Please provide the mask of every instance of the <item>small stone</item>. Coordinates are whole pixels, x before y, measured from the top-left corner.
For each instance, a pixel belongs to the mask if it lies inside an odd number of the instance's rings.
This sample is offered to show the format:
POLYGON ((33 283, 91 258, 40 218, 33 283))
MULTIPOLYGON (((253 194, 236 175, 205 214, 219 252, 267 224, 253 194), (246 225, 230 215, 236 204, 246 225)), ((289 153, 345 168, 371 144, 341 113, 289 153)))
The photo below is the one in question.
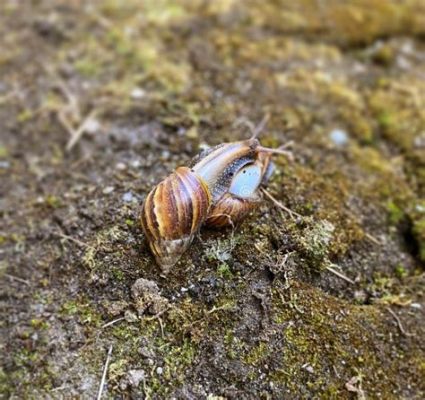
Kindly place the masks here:
POLYGON ((146 358, 150 358, 150 359, 154 358, 155 355, 153 351, 146 347, 142 347, 138 349, 138 353, 142 356, 146 358))
POLYGON ((140 167, 142 165, 140 160, 135 160, 130 163, 131 167, 136 169, 140 167))
POLYGON ((130 94, 131 98, 136 99, 140 99, 146 96, 146 91, 141 88, 137 87, 133 88, 130 94))
POLYGON ((128 303, 125 301, 117 301, 113 302, 110 302, 112 303, 106 305, 107 311, 110 316, 117 316, 122 313, 127 306, 128 306, 128 303))
POLYGON ((161 160, 164 160, 165 161, 169 159, 171 154, 168 150, 163 150, 161 153, 161 160))
POLYGON ((133 194, 131 192, 127 192, 123 194, 122 199, 125 202, 132 202, 134 198, 133 194))
POLYGON ((137 321, 138 319, 137 315, 129 310, 126 310, 124 314, 124 317, 127 322, 132 323, 137 321))
POLYGON ((362 304, 365 303, 366 299, 367 299, 367 295, 365 291, 363 290, 357 290, 355 291, 354 292, 354 297, 357 302, 362 304))
POLYGON ((165 310, 168 306, 168 300, 160 295, 160 290, 156 283, 156 282, 140 278, 133 285, 131 290, 137 311, 140 316, 147 312, 147 313, 155 315, 165 310))
POLYGON ((191 128, 186 131, 185 136, 189 139, 197 139, 199 136, 198 130, 197 130, 196 126, 192 126, 191 128))
POLYGON ((156 368, 156 372, 158 375, 162 375, 163 373, 163 369, 162 367, 158 367, 156 368))
POLYGON ((114 191, 114 187, 112 186, 108 186, 103 189, 103 194, 109 194, 113 192, 114 191))
POLYGON ((116 169, 122 171, 123 171, 127 168, 126 164, 122 162, 118 162, 116 165, 116 169))
POLYGON ((139 386, 140 382, 144 380, 145 378, 145 374, 144 370, 140 369, 136 369, 138 370, 132 370, 128 371, 127 376, 128 381, 130 385, 130 386, 135 387, 139 386))
POLYGON ((348 142, 348 137, 347 132, 341 129, 334 129, 330 132, 329 136, 333 143, 338 146, 341 147, 347 144, 348 142))
POLYGON ((91 118, 85 123, 84 127, 86 132, 90 134, 93 134, 100 130, 101 125, 100 122, 96 119, 95 118, 91 118))

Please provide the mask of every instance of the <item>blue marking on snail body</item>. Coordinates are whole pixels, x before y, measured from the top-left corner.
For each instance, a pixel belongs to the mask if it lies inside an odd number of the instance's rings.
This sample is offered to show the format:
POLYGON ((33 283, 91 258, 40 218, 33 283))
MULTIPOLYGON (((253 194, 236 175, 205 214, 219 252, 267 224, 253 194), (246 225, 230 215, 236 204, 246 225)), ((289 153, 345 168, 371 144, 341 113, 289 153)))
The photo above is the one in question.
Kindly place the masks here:
POLYGON ((253 163, 242 168, 235 176, 232 181, 228 191, 229 193, 238 197, 247 199, 251 198, 256 197, 256 193, 263 179, 262 169, 260 165, 253 163))

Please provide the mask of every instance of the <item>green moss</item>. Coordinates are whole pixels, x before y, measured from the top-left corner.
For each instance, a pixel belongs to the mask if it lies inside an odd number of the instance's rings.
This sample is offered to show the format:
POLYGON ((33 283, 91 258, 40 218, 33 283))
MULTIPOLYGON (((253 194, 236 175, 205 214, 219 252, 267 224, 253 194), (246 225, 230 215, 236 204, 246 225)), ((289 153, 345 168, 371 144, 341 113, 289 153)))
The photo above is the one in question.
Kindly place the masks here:
POLYGON ((386 206, 388 211, 390 223, 394 225, 398 224, 404 217, 404 213, 402 209, 401 209, 392 201, 388 201, 386 206))
POLYGON ((75 315, 78 311, 78 304, 74 301, 70 300, 72 301, 68 301, 62 305, 61 309, 61 313, 64 315, 66 315, 70 316, 71 315, 75 315))
POLYGON ((300 237, 300 242, 303 253, 308 259, 314 268, 321 268, 328 264, 328 258, 331 242, 335 228, 336 226, 325 220, 314 223, 305 230, 302 237, 300 237))
POLYGON ((32 319, 31 322, 31 326, 35 329, 45 330, 49 328, 49 326, 50 326, 48 322, 41 319, 32 319))
POLYGON ((123 271, 118 267, 112 267, 110 271, 110 272, 114 278, 115 279, 118 281, 124 281, 125 279, 125 275, 124 271, 123 271))
POLYGON ((266 358, 268 357, 270 351, 266 343, 264 342, 260 342, 257 346, 253 347, 244 358, 244 361, 249 364, 257 366, 266 358))
POLYGON ((21 113, 18 114, 17 121, 20 123, 24 123, 28 121, 33 118, 34 115, 32 110, 28 109, 26 109, 21 112, 21 113))
POLYGON ((102 320, 100 313, 90 303, 87 299, 81 298, 77 300, 71 300, 66 302, 61 306, 60 313, 65 316, 71 317, 76 316, 79 318, 79 322, 87 325, 93 328, 101 326, 102 320))
POLYGON ((97 76, 100 72, 101 70, 101 66, 93 60, 92 60, 88 58, 80 58, 75 62, 74 66, 75 70, 83 76, 89 78, 97 76))
POLYGON ((5 146, 1 145, 0 146, 0 158, 7 158, 9 154, 9 152, 7 148, 5 146))
POLYGON ((389 129, 393 126, 395 125, 394 115, 389 111, 385 110, 382 111, 381 110, 377 116, 377 120, 380 126, 385 129, 389 129))
POLYGON ((226 279, 231 279, 233 276, 233 274, 229 266, 225 263, 222 263, 218 266, 217 271, 218 276, 219 276, 226 279))
POLYGON ((131 227, 135 225, 135 221, 131 219, 126 219, 125 222, 127 226, 131 227))
POLYGON ((52 208, 57 208, 61 207, 62 204, 61 199, 60 199, 54 195, 49 195, 45 197, 45 201, 46 205, 52 208))
POLYGON ((408 273, 406 269, 402 264, 398 264, 397 266, 396 264, 395 271, 394 269, 395 274, 398 278, 402 278, 406 277, 408 273))

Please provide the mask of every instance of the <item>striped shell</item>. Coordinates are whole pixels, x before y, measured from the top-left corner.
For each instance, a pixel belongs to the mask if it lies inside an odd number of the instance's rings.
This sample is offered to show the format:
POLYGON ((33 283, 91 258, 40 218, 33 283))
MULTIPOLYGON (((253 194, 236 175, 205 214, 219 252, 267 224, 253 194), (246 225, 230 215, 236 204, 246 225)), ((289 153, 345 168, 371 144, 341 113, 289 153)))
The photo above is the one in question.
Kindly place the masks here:
POLYGON ((141 223, 151 250, 165 274, 176 263, 189 246, 207 217, 211 202, 211 195, 208 187, 200 177, 189 168, 185 167, 179 167, 150 192, 142 205, 141 216, 141 223))
POLYGON ((229 226, 233 226, 245 218, 250 212, 256 208, 259 203, 259 200, 245 199, 236 197, 229 193, 226 193, 211 210, 205 222, 206 227, 221 228, 229 226))

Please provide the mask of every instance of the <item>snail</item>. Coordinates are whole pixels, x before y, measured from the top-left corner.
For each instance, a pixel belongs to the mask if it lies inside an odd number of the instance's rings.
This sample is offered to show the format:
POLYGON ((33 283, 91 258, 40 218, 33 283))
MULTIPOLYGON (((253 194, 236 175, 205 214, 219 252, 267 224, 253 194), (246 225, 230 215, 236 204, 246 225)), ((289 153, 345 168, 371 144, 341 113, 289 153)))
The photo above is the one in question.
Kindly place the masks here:
POLYGON ((253 210, 260 204, 261 198, 258 192, 259 187, 269 179, 274 169, 274 165, 271 161, 271 153, 259 153, 256 160, 240 169, 233 178, 226 193, 212 206, 204 225, 213 228, 222 228, 228 226, 233 226, 242 220, 253 210))
POLYGON ((225 143, 203 151, 191 161, 188 167, 179 167, 149 192, 142 205, 140 215, 140 221, 151 250, 163 272, 167 273, 187 249, 204 223, 210 227, 221 227, 233 224, 243 219, 260 202, 259 189, 261 184, 268 179, 274 169, 271 160, 272 154, 289 154, 281 148, 274 149, 261 146, 255 133, 249 140, 225 143))

